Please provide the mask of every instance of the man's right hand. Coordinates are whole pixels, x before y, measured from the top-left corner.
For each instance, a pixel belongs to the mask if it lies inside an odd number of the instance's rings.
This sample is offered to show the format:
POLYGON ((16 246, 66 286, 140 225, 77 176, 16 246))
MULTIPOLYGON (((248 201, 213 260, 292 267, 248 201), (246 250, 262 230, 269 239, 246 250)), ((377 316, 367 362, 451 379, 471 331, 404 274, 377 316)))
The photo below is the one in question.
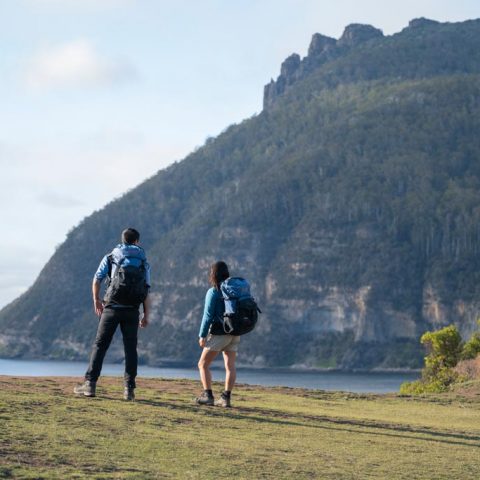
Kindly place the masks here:
POLYGON ((103 312, 104 308, 104 306, 101 300, 97 298, 98 299, 94 299, 94 309, 97 316, 101 316, 103 312))

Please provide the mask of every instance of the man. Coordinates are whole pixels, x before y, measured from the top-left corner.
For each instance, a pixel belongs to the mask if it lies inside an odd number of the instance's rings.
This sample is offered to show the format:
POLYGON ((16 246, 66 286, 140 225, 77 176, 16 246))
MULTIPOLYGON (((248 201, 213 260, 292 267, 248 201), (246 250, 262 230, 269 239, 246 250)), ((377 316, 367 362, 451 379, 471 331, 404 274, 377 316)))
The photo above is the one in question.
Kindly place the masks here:
POLYGON ((138 358, 137 351, 137 343, 138 325, 143 328, 148 325, 150 309, 150 302, 148 296, 150 285, 150 268, 147 262, 144 250, 139 246, 140 235, 138 231, 132 228, 128 228, 122 232, 121 239, 122 243, 116 246, 110 254, 104 256, 94 276, 92 286, 93 300, 95 313, 100 317, 95 341, 93 345, 89 365, 85 375, 85 382, 75 387, 73 392, 89 397, 94 397, 96 392, 96 384, 100 375, 104 358, 118 325, 122 332, 125 356, 125 380, 124 400, 134 401, 135 397, 134 390, 136 386, 135 380, 137 373, 138 358), (101 283, 105 278, 109 279, 104 299, 100 300, 100 291, 101 283), (143 303, 143 317, 139 323, 139 305, 143 303))

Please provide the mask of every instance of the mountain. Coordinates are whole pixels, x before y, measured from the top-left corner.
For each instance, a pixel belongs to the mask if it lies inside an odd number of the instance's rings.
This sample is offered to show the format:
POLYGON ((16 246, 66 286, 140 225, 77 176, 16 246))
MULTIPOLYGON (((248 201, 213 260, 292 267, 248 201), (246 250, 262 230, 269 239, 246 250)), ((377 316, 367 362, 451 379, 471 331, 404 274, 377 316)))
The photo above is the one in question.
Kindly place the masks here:
MULTIPOLYGON (((196 340, 207 283, 207 266, 218 258, 227 261, 233 274, 247 276, 263 312, 257 330, 242 339, 240 362, 257 366, 299 366, 373 369, 419 367, 422 361, 417 339, 423 331, 455 322, 465 336, 474 329, 480 309, 480 19, 452 24, 417 18, 396 35, 384 36, 380 30, 367 25, 349 25, 339 40, 315 34, 305 59, 293 54, 282 64, 280 76, 265 87, 263 112, 231 127, 182 160, 165 169, 81 222, 58 248, 30 289, 0 312, 0 356, 85 359, 94 336, 95 322, 90 295, 91 279, 101 257, 118 241, 120 230, 129 225, 139 229, 153 269, 153 323, 140 339, 141 360, 152 364, 195 363, 199 353, 196 340)), ((119 342, 112 349, 120 357, 119 342)))

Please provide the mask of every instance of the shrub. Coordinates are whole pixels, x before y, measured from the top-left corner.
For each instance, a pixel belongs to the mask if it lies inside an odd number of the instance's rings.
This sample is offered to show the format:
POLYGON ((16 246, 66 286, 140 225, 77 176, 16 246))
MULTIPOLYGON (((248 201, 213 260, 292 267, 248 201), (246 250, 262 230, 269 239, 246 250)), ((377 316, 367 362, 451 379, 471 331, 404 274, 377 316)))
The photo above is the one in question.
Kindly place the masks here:
POLYGON ((414 395, 426 393, 439 393, 447 391, 452 384, 460 378, 457 372, 451 368, 444 367, 436 371, 435 376, 425 376, 422 370, 422 379, 412 382, 404 382, 400 387, 400 394, 409 394, 414 395))
POLYGON ((474 359, 480 354, 480 332, 475 332, 469 340, 465 344, 462 350, 461 357, 463 360, 467 360, 474 359))
POLYGON ((433 332, 427 332, 423 334, 420 341, 427 349, 428 353, 429 353, 425 359, 425 366, 427 369, 435 371, 436 368, 450 367, 454 367, 458 362, 462 348, 462 340, 457 328, 453 324, 440 330, 433 332))
POLYGON ((400 389, 400 393, 405 394, 410 394, 433 393, 446 391, 458 378, 458 374, 453 369, 457 364, 460 358, 462 351, 462 340, 457 328, 453 324, 440 330, 423 334, 420 341, 426 347, 428 354, 425 358, 425 365, 422 371, 422 376, 420 380, 413 382, 406 382, 401 385, 400 389))
MULTIPOLYGON (((476 358, 480 353, 480 331, 475 331, 471 337, 465 344, 462 350, 461 357, 464 360, 471 360, 476 358)), ((477 323, 480 328, 480 318, 477 323)))

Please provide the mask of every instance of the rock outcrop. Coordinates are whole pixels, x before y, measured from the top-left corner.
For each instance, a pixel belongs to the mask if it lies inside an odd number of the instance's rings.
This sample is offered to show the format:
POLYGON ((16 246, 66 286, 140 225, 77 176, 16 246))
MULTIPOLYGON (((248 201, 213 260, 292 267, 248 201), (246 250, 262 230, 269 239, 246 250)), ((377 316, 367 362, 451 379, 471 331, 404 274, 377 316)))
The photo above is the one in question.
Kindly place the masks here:
POLYGON ((341 37, 337 43, 338 47, 345 47, 350 48, 355 47, 369 40, 383 37, 383 33, 381 30, 369 25, 355 24, 351 24, 345 28, 344 32, 341 37))
POLYGON ((441 23, 440 22, 429 19, 422 17, 420 18, 412 19, 409 23, 408 28, 412 29, 421 28, 439 25, 441 23))
POLYGON ((352 24, 347 26, 339 40, 317 33, 313 35, 308 51, 308 55, 302 59, 295 53, 291 55, 282 63, 280 75, 275 82, 272 78, 271 82, 264 87, 264 96, 263 105, 265 109, 274 104, 275 100, 285 92, 287 88, 297 81, 302 79, 326 62, 344 54, 350 49, 355 47, 367 41, 383 37, 382 31, 370 25, 352 24))

